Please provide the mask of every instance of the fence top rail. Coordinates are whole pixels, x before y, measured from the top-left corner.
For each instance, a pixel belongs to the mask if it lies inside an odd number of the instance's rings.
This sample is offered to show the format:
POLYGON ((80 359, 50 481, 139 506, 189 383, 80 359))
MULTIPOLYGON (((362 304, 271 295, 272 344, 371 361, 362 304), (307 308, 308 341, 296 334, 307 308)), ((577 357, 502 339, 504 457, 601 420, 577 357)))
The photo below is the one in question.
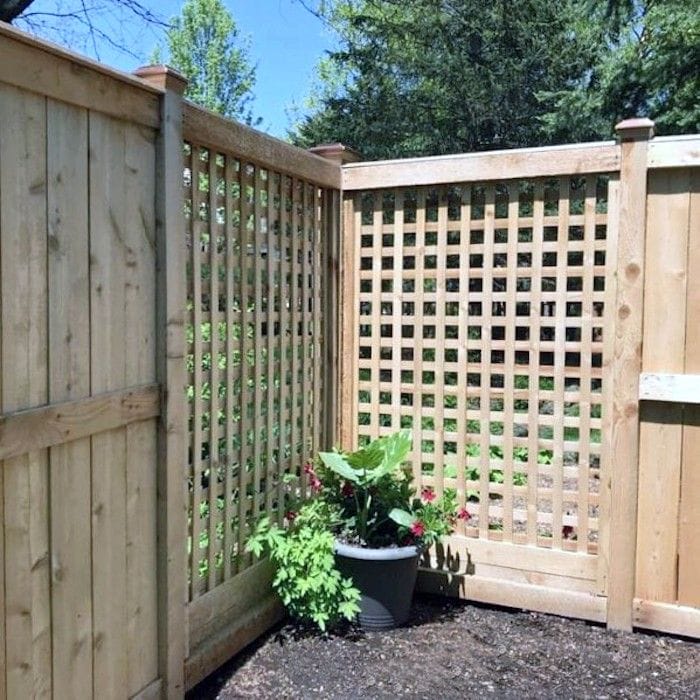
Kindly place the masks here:
POLYGON ((343 166, 343 190, 355 190, 498 180, 503 180, 576 174, 613 172, 619 170, 620 162, 619 149, 614 141, 599 142, 534 148, 515 149, 408 159, 353 163, 343 166))
POLYGON ((700 135, 694 133, 693 135, 671 136, 654 138, 649 142, 648 163, 648 168, 700 167, 700 135))
POLYGON ((320 186, 340 190, 342 182, 340 166, 326 159, 205 109, 186 101, 183 106, 183 135, 185 140, 229 154, 271 170, 306 180, 320 186))
POLYGON ((0 21, 0 82, 65 102, 151 127, 157 128, 160 123, 159 100, 162 90, 130 74, 119 71, 18 30, 6 23, 0 21))

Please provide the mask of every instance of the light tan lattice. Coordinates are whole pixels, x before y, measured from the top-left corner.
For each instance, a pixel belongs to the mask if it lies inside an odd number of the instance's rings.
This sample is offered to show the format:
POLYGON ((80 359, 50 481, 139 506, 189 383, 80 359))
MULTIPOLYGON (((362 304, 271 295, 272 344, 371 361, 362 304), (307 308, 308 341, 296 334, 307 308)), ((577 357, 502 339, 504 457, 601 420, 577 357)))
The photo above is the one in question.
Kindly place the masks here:
POLYGON ((464 535, 574 550, 595 552, 598 533, 603 351, 606 284, 607 177, 599 176, 566 178, 368 192, 355 196, 355 211, 361 211, 359 250, 358 432, 361 442, 402 427, 412 427, 414 435, 413 469, 418 485, 454 489, 472 515, 464 535))
POLYGON ((272 513, 280 520, 285 511, 284 474, 300 474, 303 463, 318 449, 320 428, 321 278, 322 264, 321 192, 315 185, 194 144, 185 144, 185 194, 188 229, 188 309, 187 346, 189 418, 190 566, 190 596, 194 598, 251 565, 243 547, 251 526, 262 513, 272 513))

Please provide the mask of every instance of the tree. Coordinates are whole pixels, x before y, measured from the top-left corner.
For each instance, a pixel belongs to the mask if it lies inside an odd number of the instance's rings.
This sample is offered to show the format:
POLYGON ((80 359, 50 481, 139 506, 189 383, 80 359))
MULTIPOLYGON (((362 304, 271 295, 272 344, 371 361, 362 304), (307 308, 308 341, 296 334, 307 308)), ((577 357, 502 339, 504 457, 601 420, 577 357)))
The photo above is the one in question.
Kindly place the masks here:
POLYGON ((13 23, 20 28, 53 41, 90 54, 99 60, 102 47, 108 46, 143 62, 144 56, 139 50, 144 40, 144 27, 160 31, 167 25, 164 19, 139 0, 43 0, 39 2, 32 0, 0 0, 0 20, 13 23))
POLYGON ((674 77, 664 77, 680 59, 676 53, 679 48, 691 49, 691 9, 683 10, 678 0, 644 0, 659 16, 657 24, 667 28, 650 48, 638 41, 654 70, 646 70, 640 78, 641 87, 631 80, 633 59, 625 54, 632 44, 628 38, 638 27, 638 0, 561 0, 522 0, 518 2, 470 0, 326 0, 311 7, 310 0, 299 0, 329 23, 338 35, 340 47, 326 58, 320 70, 321 79, 312 97, 308 114, 300 120, 290 135, 301 146, 338 139, 358 148, 369 158, 447 153, 607 138, 620 117, 649 113, 667 130, 692 130, 688 110, 692 81, 685 70, 686 88, 674 77), (670 28, 684 11, 687 38, 670 47, 670 28), (672 4, 677 8, 674 16, 667 11, 672 4))
POLYGON ((185 95, 195 102, 228 117, 239 119, 249 124, 255 121, 251 113, 252 91, 255 81, 255 69, 248 58, 249 44, 243 39, 233 18, 220 0, 186 0, 180 16, 172 19, 171 26, 166 32, 166 40, 168 55, 167 62, 182 72, 189 81, 185 95))
POLYGON ((607 136, 616 122, 628 116, 648 116, 655 120, 657 133, 695 133, 700 130, 700 15, 695 4, 677 0, 590 0, 588 9, 604 27, 602 40, 605 46, 594 66, 576 83, 550 95, 554 108, 546 119, 546 131, 555 139, 566 138, 573 128, 575 132, 583 130, 585 123, 593 126, 591 134, 607 136))

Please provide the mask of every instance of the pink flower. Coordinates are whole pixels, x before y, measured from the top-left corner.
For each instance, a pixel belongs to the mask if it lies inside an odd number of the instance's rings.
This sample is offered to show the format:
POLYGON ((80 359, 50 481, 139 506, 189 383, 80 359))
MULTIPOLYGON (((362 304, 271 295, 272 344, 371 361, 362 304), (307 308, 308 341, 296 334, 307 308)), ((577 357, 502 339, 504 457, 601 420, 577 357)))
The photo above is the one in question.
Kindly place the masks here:
POLYGON ((312 462, 307 462, 304 466, 303 470, 305 474, 306 474, 310 475, 315 474, 312 462))
POLYGON ((322 484, 319 478, 313 473, 310 477, 309 483, 311 490, 315 493, 319 493, 322 489, 322 484))
POLYGON ((412 535, 416 537, 421 537, 425 532, 425 528, 424 524, 420 521, 415 521, 409 528, 412 535))
POLYGON ((460 508, 457 514, 458 519, 466 521, 470 519, 471 517, 470 513, 468 512, 466 508, 462 507, 463 508, 460 508))
POLYGON ((352 497, 354 493, 354 488, 350 482, 344 482, 344 483, 341 489, 341 495, 344 497, 352 497))
POLYGON ((436 497, 435 492, 430 488, 427 487, 422 489, 421 496, 422 500, 428 503, 432 502, 436 497))

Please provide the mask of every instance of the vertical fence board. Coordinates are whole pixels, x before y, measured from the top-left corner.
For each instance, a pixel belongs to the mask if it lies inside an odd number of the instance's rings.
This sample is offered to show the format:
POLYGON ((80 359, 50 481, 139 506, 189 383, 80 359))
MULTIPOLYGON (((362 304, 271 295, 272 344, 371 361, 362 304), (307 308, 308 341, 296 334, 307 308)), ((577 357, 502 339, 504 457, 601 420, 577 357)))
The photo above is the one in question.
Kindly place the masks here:
POLYGON ((646 188, 647 184, 647 142, 651 132, 651 122, 645 120, 641 126, 618 124, 621 140, 620 198, 616 271, 617 287, 614 355, 611 376, 613 386, 611 502, 610 523, 609 560, 614 566, 609 571, 607 621, 609 627, 617 629, 631 629, 634 588, 638 482, 639 433, 638 385, 641 361, 646 188))
MULTIPOLYGON (((700 539, 697 534, 700 530, 700 425, 700 405, 686 405, 684 411, 683 439, 681 472, 678 560, 678 603, 700 608, 700 539)), ((689 188, 690 194, 688 225, 689 242, 688 248, 686 320, 685 373, 700 375, 700 170, 695 169, 690 172, 689 188)))
MULTIPOLYGON (((50 170, 49 212, 52 218, 48 265, 50 314, 49 321, 49 400, 54 402, 85 397, 90 394, 90 296, 88 194, 88 117, 85 112, 58 104, 49 103, 51 109, 49 150, 50 170)), ((91 466, 90 439, 85 439, 51 448, 50 461, 53 666, 53 692, 56 697, 78 697, 92 694, 93 641, 92 628, 91 466)))
MULTIPOLYGON (((650 173, 647 200, 647 228, 646 253, 644 321, 643 370, 647 372, 682 372, 684 368, 686 302, 686 275, 688 246, 689 170, 650 173), (672 305, 667 302, 669 298, 676 300, 672 305)), ((654 402, 643 404, 640 417, 638 529, 635 595, 648 600, 675 601, 677 596, 678 511, 680 491, 683 405, 654 402)))
MULTIPOLYGON (((158 677, 158 662, 157 577, 153 575, 157 568, 157 472, 157 424, 153 420, 134 423, 126 427, 126 604, 127 692, 131 697, 158 677)), ((125 230, 126 242, 134 252, 125 269, 125 320, 128 341, 125 348, 125 386, 138 386, 156 381, 156 279, 155 180, 156 170, 154 132, 132 128, 126 131, 125 167, 128 174, 125 185, 126 201, 130 203, 125 230)), ((182 393, 179 401, 185 402, 182 393)))
MULTIPOLYGON (((47 395, 47 341, 46 332, 47 318, 46 265, 47 246, 46 193, 46 107, 44 99, 9 88, 0 88, 0 194, 3 208, 0 212, 1 309, 2 345, 2 412, 10 412, 46 403, 47 395)), ((47 496, 47 451, 39 451, 7 460, 2 464, 4 487, 4 613, 6 644, 2 650, 6 666, 6 691, 8 697, 48 696, 51 692, 47 496)))
MULTIPOLYGON (((127 267, 139 265, 130 235, 129 209, 127 200, 125 164, 127 125, 100 115, 90 115, 90 247, 91 389, 93 393, 103 393, 123 387, 126 373, 125 352, 130 331, 126 321, 127 267)), ((126 430, 122 428, 92 436, 92 571, 94 655, 94 694, 102 690, 108 697, 116 697, 127 682, 126 587, 126 430)))

